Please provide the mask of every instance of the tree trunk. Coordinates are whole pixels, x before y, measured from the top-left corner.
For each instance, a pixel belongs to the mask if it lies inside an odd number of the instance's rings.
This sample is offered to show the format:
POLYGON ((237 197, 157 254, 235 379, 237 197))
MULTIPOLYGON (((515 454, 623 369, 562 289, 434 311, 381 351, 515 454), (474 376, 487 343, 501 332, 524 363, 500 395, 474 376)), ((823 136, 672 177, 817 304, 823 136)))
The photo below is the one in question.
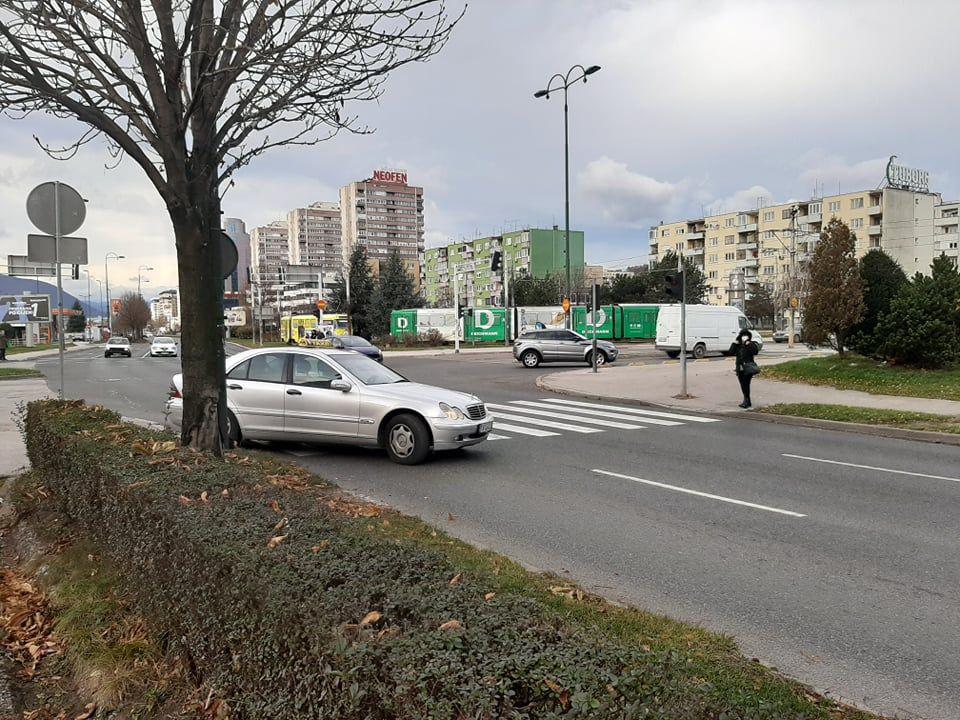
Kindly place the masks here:
POLYGON ((221 416, 220 407, 226 412, 224 376, 223 311, 222 307, 223 289, 220 253, 220 213, 219 200, 214 192, 202 192, 199 197, 191 197, 183 207, 168 207, 174 229, 178 256, 179 285, 181 300, 181 361, 183 377, 183 418, 181 440, 183 444, 199 450, 222 454, 225 418, 221 416))

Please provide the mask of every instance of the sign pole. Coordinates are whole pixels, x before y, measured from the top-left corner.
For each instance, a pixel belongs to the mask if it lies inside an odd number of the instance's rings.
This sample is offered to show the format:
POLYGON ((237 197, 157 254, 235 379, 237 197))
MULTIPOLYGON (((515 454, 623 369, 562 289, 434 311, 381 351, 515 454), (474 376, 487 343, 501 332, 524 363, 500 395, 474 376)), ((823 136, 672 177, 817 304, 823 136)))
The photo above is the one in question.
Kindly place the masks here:
POLYGON ((593 373, 597 373, 597 327, 598 309, 597 305, 598 301, 598 287, 595 282, 592 286, 592 298, 591 302, 592 308, 592 315, 591 322, 593 330, 592 345, 592 369, 593 373))
POLYGON ((460 324, 461 320, 460 315, 459 294, 458 273, 458 266, 454 264, 454 277, 453 282, 455 318, 455 354, 460 354, 460 324))
POLYGON ((685 399, 687 396, 687 356, 686 329, 685 274, 685 268, 682 262, 682 256, 678 255, 678 269, 681 274, 681 347, 680 355, 681 361, 681 397, 685 399))
POLYGON ((56 261, 55 259, 58 297, 58 313, 56 326, 58 333, 58 349, 60 378, 59 391, 58 395, 60 400, 64 400, 64 351, 63 318, 62 275, 60 260, 61 238, 60 215, 60 182, 54 182, 55 187, 54 200, 56 261))

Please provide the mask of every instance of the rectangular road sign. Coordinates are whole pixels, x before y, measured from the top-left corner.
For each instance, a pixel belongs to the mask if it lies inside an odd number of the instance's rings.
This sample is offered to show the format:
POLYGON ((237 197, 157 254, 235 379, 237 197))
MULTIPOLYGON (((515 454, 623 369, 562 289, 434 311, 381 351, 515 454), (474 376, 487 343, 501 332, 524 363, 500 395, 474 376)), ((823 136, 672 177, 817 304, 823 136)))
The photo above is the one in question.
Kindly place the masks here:
MULTIPOLYGON (((27 238, 28 242, 28 261, 43 263, 56 263, 57 257, 55 237, 49 235, 29 234, 27 238)), ((87 238, 65 236, 61 238, 59 259, 61 264, 67 264, 84 265, 88 264, 87 243, 87 238)))
POLYGON ((11 276, 24 277, 55 277, 56 274, 55 265, 51 263, 39 263, 29 261, 26 255, 7 255, 7 274, 11 276))
POLYGON ((30 322, 50 322, 51 318, 50 295, 22 295, 8 296, 0 296, 0 323, 9 323, 14 324, 30 322))

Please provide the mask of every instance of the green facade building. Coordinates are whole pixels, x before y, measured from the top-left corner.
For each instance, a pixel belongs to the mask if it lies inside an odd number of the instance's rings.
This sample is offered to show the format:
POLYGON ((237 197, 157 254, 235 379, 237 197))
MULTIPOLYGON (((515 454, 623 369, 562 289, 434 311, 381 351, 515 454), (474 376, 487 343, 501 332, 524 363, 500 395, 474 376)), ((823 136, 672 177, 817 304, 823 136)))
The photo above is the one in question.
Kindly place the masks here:
MULTIPOLYGON (((503 272, 512 278, 527 276, 541 278, 555 273, 564 276, 566 265, 564 230, 558 229, 540 229, 530 228, 429 249, 425 251, 423 292, 426 303, 432 306, 453 306, 453 268, 460 267, 460 297, 471 307, 497 306, 503 302, 503 272), (491 272, 492 253, 501 250, 503 266, 500 271, 491 272)), ((570 231, 570 263, 572 276, 582 271, 584 264, 584 232, 570 231)))

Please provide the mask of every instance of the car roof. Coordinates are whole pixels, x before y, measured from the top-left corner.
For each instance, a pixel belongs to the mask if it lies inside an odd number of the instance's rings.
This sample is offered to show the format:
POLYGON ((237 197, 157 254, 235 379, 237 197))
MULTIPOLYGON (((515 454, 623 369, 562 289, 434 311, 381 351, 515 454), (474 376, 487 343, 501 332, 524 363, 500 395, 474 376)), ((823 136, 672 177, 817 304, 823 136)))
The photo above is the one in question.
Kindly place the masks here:
POLYGON ((256 356, 264 354, 277 353, 286 353, 309 354, 319 356, 354 356, 355 352, 337 349, 317 348, 310 348, 298 346, 285 346, 283 347, 271 347, 257 348, 243 351, 227 358, 227 362, 232 365, 236 365, 243 361, 256 356))

